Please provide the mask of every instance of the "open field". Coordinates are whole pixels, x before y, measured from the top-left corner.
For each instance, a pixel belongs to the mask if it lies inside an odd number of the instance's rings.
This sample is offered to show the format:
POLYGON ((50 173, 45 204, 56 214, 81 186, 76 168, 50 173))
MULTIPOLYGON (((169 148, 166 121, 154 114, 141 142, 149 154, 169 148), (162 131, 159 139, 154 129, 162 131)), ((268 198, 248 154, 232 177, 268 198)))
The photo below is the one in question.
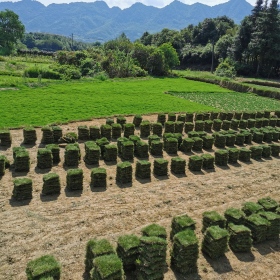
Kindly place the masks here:
MULTIPOLYGON (((108 186, 106 190, 90 190, 90 170, 92 166, 86 166, 83 159, 78 167, 84 169, 84 188, 81 193, 65 191, 67 168, 63 167, 64 157, 64 151, 61 147, 61 162, 50 170, 59 174, 61 179, 62 191, 59 196, 40 196, 42 188, 42 176, 50 171, 36 169, 36 156, 42 135, 41 130, 37 129, 38 139, 34 147, 27 147, 31 157, 31 168, 28 174, 14 172, 13 168, 7 170, 0 183, 0 280, 17 280, 25 279, 25 269, 28 261, 44 254, 53 254, 62 264, 62 280, 75 280, 84 279, 84 265, 85 249, 87 241, 92 238, 107 238, 114 246, 120 235, 132 233, 139 235, 144 226, 153 223, 157 223, 165 227, 169 234, 172 216, 186 213, 197 222, 196 232, 201 245, 202 237, 202 213, 206 211, 215 210, 222 214, 228 207, 235 207, 240 208, 244 201, 256 201, 262 197, 269 196, 280 202, 279 173, 279 157, 275 157, 258 161, 254 160, 249 163, 240 163, 221 168, 216 166, 215 170, 196 172, 186 171, 186 176, 176 176, 170 172, 168 176, 162 177, 156 177, 152 175, 151 181, 133 179, 132 186, 121 186, 115 182, 116 164, 107 164, 101 159, 100 166, 106 168, 108 177, 108 186), (33 179, 33 198, 28 205, 11 200, 13 186, 12 179, 24 176, 33 179)), ((279 240, 262 243, 254 246, 251 253, 235 254, 229 250, 222 259, 212 260, 200 253, 198 263, 198 273, 189 277, 177 275, 170 269, 165 273, 164 280, 203 279, 277 279, 280 274, 280 246, 279 240)), ((96 119, 86 122, 71 123, 61 126, 64 133, 71 131, 76 132, 79 125, 100 125, 105 123, 105 119, 96 119)), ((21 146, 23 139, 22 130, 12 130, 12 147, 21 146)), ((5 154, 12 162, 12 148, 4 149, 1 146, 1 154, 5 154)), ((144 120, 156 121, 156 115, 144 116, 144 120)), ((178 152, 179 156, 187 159, 191 155, 178 152)), ((127 280, 134 280, 136 276, 128 275, 127 280)), ((84 155, 84 146, 81 141, 82 159, 84 155)), ((170 161, 171 157, 164 152, 164 157, 170 161)), ((132 122, 132 117, 127 117, 127 122, 132 122)), ((148 161, 153 162, 154 157, 150 156, 148 161)), ((132 166, 135 171, 136 158, 132 166)), ((168 256, 167 263, 171 262, 168 256)), ((136 130, 137 136, 140 131, 136 130)))

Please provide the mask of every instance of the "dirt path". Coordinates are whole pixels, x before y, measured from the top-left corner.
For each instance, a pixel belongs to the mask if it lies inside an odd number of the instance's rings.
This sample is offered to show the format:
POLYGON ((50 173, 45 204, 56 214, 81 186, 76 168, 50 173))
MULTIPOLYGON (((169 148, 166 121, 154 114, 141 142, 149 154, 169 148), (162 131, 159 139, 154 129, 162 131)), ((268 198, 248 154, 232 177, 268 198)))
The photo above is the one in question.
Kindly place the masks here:
MULTIPOLYGON (((94 237, 107 238, 115 245, 117 240, 120 235, 131 233, 139 234, 142 227, 151 223, 157 223, 165 227, 169 234, 172 216, 187 213, 198 223, 196 233, 202 242, 201 226, 202 212, 212 210, 222 213, 229 207, 240 207, 244 201, 255 201, 268 195, 280 202, 280 163, 279 158, 259 161, 252 160, 251 164, 242 163, 234 166, 230 165, 226 168, 216 167, 215 172, 205 172, 193 173, 187 170, 185 177, 178 177, 170 173, 168 177, 160 179, 153 176, 150 182, 134 180, 131 187, 121 187, 116 184, 115 179, 116 165, 106 165, 102 159, 99 166, 106 166, 108 177, 108 189, 101 191, 92 191, 89 186, 90 182, 90 168, 81 161, 79 167, 84 169, 84 189, 82 193, 70 193, 64 191, 66 183, 66 171, 63 167, 63 160, 64 152, 61 148, 61 155, 62 161, 58 166, 54 166, 51 171, 59 174, 62 186, 62 192, 59 196, 41 197, 42 177, 46 173, 36 170, 36 157, 41 138, 41 132, 38 128, 37 133, 38 138, 37 145, 28 149, 31 157, 31 168, 29 174, 16 173, 8 169, 0 181, 0 280, 12 280, 26 279, 25 270, 28 261, 44 254, 53 254, 62 264, 62 280, 83 279, 85 248, 87 241, 94 237), (33 198, 28 205, 10 200, 13 188, 12 179, 21 176, 27 176, 33 180, 33 198)), ((235 254, 231 251, 227 252, 224 258, 214 261, 200 254, 198 263, 199 267, 198 274, 187 277, 175 275, 170 269, 165 275, 165 279, 280 279, 280 246, 279 241, 271 241, 253 247, 252 254, 235 254)), ((64 132, 69 131, 77 131, 77 126, 83 124, 89 125, 105 123, 105 118, 89 122, 77 123, 62 126, 64 132)), ((20 145, 23 141, 22 130, 12 130, 12 136, 13 140, 12 147, 20 145)), ((12 148, 0 151, 12 161, 12 148)), ((157 118, 152 115, 143 118, 153 121, 157 118)), ((84 154, 84 146, 81 142, 82 157, 84 154)), ((177 154, 187 159, 189 155, 177 154)), ((131 122, 132 117, 128 117, 126 122, 131 122)), ((170 159, 168 155, 164 154, 165 158, 170 159)), ((148 159, 153 162, 153 156, 148 159)), ((132 275, 129 279, 135 279, 132 275)))

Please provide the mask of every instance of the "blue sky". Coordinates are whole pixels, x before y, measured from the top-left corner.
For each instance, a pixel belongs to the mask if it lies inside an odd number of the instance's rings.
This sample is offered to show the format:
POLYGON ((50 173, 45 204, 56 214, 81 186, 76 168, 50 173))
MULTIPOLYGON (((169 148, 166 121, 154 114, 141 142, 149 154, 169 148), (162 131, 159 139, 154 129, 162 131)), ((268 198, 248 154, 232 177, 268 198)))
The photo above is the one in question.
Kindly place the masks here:
MULTIPOLYGON (((123 9, 129 7, 136 2, 140 2, 146 5, 158 7, 163 7, 167 5, 173 1, 174 0, 135 0, 126 0, 122 1, 114 0, 105 0, 109 7, 116 6, 117 6, 123 9)), ((226 0, 179 0, 182 2, 186 4, 192 4, 198 2, 211 6, 226 2, 228 1, 226 0)), ((48 5, 52 3, 60 3, 79 2, 96 2, 93 0, 85 0, 81 1, 77 0, 38 0, 45 5, 48 5)), ((248 2, 253 5, 256 3, 256 0, 245 0, 248 2)), ((10 1, 12 0, 0 0, 0 2, 3 2, 10 1)))

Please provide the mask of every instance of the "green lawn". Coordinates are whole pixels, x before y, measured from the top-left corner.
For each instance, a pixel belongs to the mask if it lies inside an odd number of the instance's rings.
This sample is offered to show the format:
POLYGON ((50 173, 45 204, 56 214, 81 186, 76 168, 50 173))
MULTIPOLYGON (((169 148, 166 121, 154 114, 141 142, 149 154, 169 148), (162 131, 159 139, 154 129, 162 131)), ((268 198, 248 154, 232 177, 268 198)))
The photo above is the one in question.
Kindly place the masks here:
POLYGON ((198 92, 194 93, 190 92, 169 92, 174 96, 184 99, 214 107, 221 110, 232 111, 244 111, 248 110, 253 111, 253 110, 257 111, 268 110, 279 110, 280 106, 280 100, 277 100, 269 98, 261 97, 254 94, 248 93, 238 93, 234 92, 222 93, 208 93, 202 92, 198 93, 198 92))

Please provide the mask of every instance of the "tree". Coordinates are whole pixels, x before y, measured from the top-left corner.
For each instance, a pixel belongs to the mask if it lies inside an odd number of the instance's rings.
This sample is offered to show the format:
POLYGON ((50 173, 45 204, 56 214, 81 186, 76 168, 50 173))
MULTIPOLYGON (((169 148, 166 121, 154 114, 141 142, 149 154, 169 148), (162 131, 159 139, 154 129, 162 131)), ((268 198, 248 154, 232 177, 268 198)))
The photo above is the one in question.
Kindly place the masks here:
POLYGON ((167 68, 167 70, 169 70, 176 66, 180 64, 180 62, 176 51, 171 44, 172 43, 164 43, 158 48, 163 52, 165 60, 165 64, 167 68))
POLYGON ((20 22, 19 17, 19 16, 12 11, 10 10, 0 11, 0 52, 4 54, 9 54, 13 49, 17 41, 17 40, 22 38, 25 31, 25 29, 24 25, 20 22))

